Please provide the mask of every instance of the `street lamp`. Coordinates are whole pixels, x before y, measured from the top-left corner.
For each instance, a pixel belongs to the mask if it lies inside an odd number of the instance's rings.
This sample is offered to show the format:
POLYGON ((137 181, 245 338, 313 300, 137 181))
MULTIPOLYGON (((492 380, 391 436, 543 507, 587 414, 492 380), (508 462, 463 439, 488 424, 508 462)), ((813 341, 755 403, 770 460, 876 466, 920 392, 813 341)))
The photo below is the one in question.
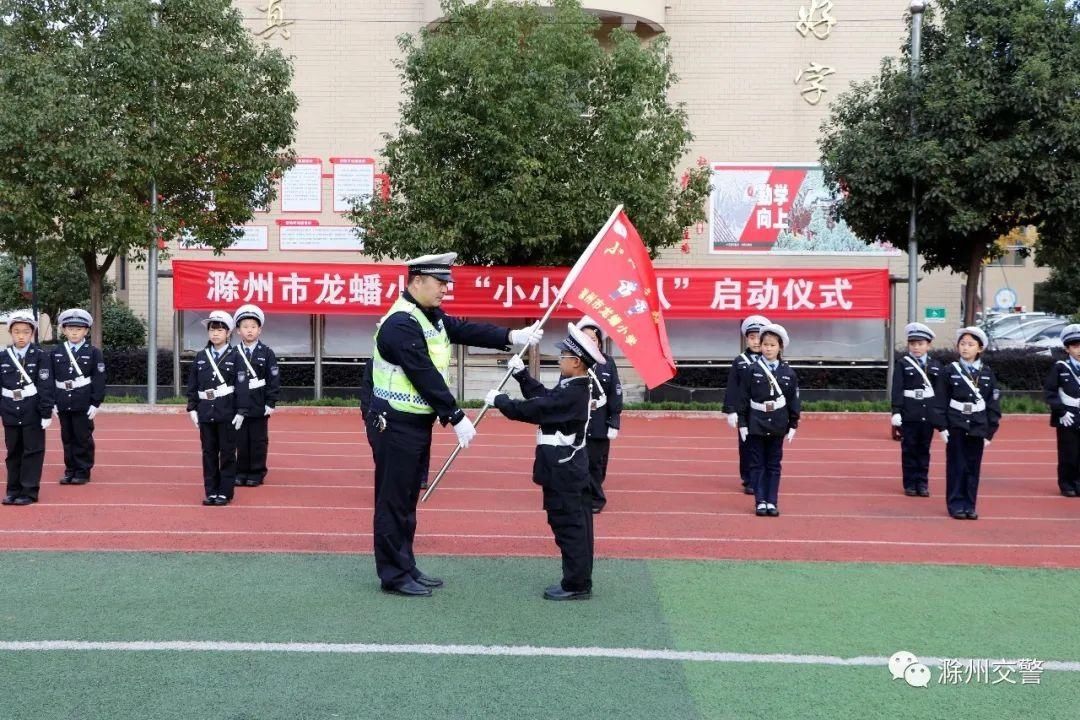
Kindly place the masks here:
MULTIPOLYGON (((149 405, 155 405, 157 397, 157 353, 158 299, 158 231, 156 222, 157 206, 157 192, 156 177, 152 177, 150 186, 151 198, 150 204, 151 212, 150 244, 147 261, 148 269, 148 314, 147 401, 149 405)), ((148 0, 152 9, 151 20, 152 27, 156 30, 158 25, 158 17, 162 0, 148 0)), ((156 131, 156 123, 153 118, 156 107, 151 107, 151 128, 156 131)), ((153 85, 156 90, 156 78, 153 85)), ((156 91, 154 101, 156 105, 156 91)))
MULTIPOLYGON (((912 185, 912 197, 909 224, 909 236, 908 251, 909 257, 908 280, 908 323, 916 322, 918 318, 918 274, 919 270, 918 253, 918 245, 916 237, 916 217, 917 191, 913 178, 912 185)), ((926 5, 926 0, 912 0, 909 7, 912 16, 911 37, 910 68, 911 77, 914 81, 919 76, 921 47, 921 28, 923 15, 926 5)), ((914 113, 912 112, 911 123, 913 134, 916 124, 914 113)))

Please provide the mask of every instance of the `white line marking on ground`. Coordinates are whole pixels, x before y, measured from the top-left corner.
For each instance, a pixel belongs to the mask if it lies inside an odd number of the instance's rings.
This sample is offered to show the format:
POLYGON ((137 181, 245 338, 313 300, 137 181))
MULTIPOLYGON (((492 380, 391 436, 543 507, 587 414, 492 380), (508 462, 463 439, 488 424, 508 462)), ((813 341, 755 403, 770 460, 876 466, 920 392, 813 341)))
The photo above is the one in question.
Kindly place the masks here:
MULTIPOLYGON (((888 658, 872 656, 841 657, 825 655, 765 654, 638 648, 566 647, 487 645, 345 643, 283 643, 259 642, 179 641, 0 641, 0 651, 17 652, 78 651, 141 652, 208 652, 346 654, 391 654, 514 657, 597 658, 657 661, 760 664, 784 664, 871 667, 888 666, 888 658)), ((1043 669, 1066 672, 1080 672, 1080 661, 1043 661, 1043 669)), ((923 664, 939 665, 942 659, 924 657, 923 664)), ((999 657, 986 662, 1001 662, 999 657)))

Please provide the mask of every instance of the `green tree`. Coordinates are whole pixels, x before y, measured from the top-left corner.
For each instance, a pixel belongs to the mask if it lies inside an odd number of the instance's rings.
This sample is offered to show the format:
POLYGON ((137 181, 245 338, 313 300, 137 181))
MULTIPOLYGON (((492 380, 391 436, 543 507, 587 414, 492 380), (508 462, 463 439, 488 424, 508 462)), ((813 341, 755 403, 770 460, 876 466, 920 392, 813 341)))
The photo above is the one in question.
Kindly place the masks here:
POLYGON ((398 64, 406 88, 397 136, 386 135, 385 165, 392 187, 389 199, 355 203, 351 218, 364 236, 365 252, 375 257, 404 257, 452 248, 468 263, 572 264, 617 203, 623 203, 651 252, 680 242, 683 228, 703 218, 708 184, 707 168, 693 168, 676 184, 677 166, 692 139, 683 107, 668 103, 667 92, 675 82, 665 37, 644 45, 634 34, 616 28, 603 43, 597 38, 598 20, 582 10, 579 0, 554 0, 550 9, 498 0, 482 0, 473 4, 452 0, 442 3, 448 22, 398 39, 404 57, 398 64))
MULTIPOLYGON (((280 51, 255 43, 228 0, 0 0, 0 219, 0 248, 14 255, 81 259, 89 279, 91 312, 101 319, 103 277, 119 254, 141 262, 154 238, 173 238, 187 231, 219 252, 240 234, 235 228, 251 218, 253 204, 266 203, 272 194, 272 176, 290 163, 296 99, 290 88, 291 66, 280 51), (157 186, 157 212, 151 213, 151 181, 157 186)), ((100 322, 95 324, 94 342, 101 343, 100 322)))
MULTIPOLYGON (((40 312, 47 314, 54 326, 54 337, 59 330, 54 324, 61 310, 74 307, 89 307, 89 281, 82 261, 73 255, 58 260, 55 256, 37 263, 37 299, 40 312)), ((23 293, 23 268, 28 261, 4 255, 0 260, 0 311, 5 312, 12 310, 30 307, 32 299, 23 293)), ((107 300, 113 292, 113 286, 106 278, 103 282, 103 295, 107 300)))
POLYGON ((866 241, 886 240, 906 249, 913 182, 917 193, 917 237, 925 268, 967 273, 965 322, 973 323, 981 263, 1001 253, 997 238, 1028 224, 1038 229, 1037 260, 1054 265, 1076 257, 1080 203, 1080 28, 1073 4, 1060 0, 938 0, 930 4, 924 24, 920 77, 911 81, 906 47, 901 60, 885 59, 878 76, 854 86, 833 104, 820 144, 826 178, 844 192, 836 212, 866 241))
POLYGON ((1068 266, 1052 269, 1047 280, 1035 285, 1034 310, 1059 314, 1069 316, 1080 314, 1080 265, 1074 263, 1068 266))

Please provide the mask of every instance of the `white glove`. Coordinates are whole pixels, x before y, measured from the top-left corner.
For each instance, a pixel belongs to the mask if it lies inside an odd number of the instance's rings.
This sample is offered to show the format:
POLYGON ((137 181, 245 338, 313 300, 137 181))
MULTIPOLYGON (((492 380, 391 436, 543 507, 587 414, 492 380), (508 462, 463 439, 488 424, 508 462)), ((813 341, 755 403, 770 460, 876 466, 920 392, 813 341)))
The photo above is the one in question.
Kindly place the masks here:
POLYGON ((41 429, 44 430, 48 428, 53 422, 51 415, 50 417, 41 420, 41 429))
POLYGON ((512 355, 507 362, 507 367, 513 376, 525 370, 525 366, 523 361, 519 355, 512 355))
POLYGON ((744 427, 740 427, 739 432, 740 440, 745 442, 748 436, 748 428, 744 427))
POLYGON ((727 415, 727 423, 732 429, 736 429, 738 426, 738 417, 737 413, 731 413, 727 415))
POLYGON ((488 406, 495 407, 495 398, 500 394, 500 391, 496 389, 491 389, 493 390, 489 390, 485 397, 485 402, 488 406))
POLYGON ((949 430, 940 430, 939 434, 943 441, 947 444, 949 441, 949 430))
POLYGON ((792 442, 796 434, 796 429, 792 428, 787 432, 786 439, 789 444, 792 442))
POLYGON ((1074 416, 1072 412, 1066 412, 1060 417, 1059 422, 1063 427, 1071 427, 1074 423, 1074 416))
POLYGON ((239 430, 244 420, 244 416, 237 414, 239 415, 235 415, 231 422, 235 430, 239 430))
POLYGON ((191 410, 188 414, 192 421, 197 428, 199 425, 199 421, 198 414, 196 410, 191 410))
POLYGON ((902 417, 899 413, 891 415, 891 425, 894 427, 902 427, 902 417))
POLYGON ((538 327, 538 323, 535 323, 522 329, 509 331, 509 339, 511 344, 520 345, 529 345, 534 346, 538 345, 542 338, 543 334, 543 330, 538 327))
POLYGON ((991 440, 989 439, 984 439, 984 448, 990 446, 991 444, 991 440))
POLYGON ((275 408, 272 407, 268 405, 264 406, 264 414, 265 416, 269 416, 273 414, 275 409, 275 408))
POLYGON ((464 448, 468 447, 470 442, 474 439, 477 434, 473 422, 466 415, 453 427, 458 439, 458 443, 464 448))
POLYGON ((87 416, 89 420, 93 420, 98 412, 98 407, 91 405, 87 411, 87 416))
POLYGON ((615 428, 608 428, 607 433, 607 438, 609 441, 617 438, 619 430, 615 428))

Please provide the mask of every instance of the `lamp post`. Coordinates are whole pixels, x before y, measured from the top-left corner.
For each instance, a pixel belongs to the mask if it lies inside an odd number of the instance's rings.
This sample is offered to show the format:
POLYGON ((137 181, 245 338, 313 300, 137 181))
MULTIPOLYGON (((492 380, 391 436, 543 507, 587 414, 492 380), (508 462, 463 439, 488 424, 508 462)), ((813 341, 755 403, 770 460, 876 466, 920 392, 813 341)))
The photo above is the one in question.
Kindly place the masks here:
MULTIPOLYGON (((909 257, 908 280, 908 323, 916 322, 918 318, 918 274, 919 270, 918 251, 918 243, 916 237, 916 218, 917 190, 913 179, 909 231, 908 253, 909 257)), ((910 10, 912 17, 910 63, 910 72, 913 80, 918 79, 920 67, 921 39, 921 29, 923 14, 926 4, 926 0, 912 0, 910 4, 910 10)), ((912 112, 911 122, 913 134, 916 126, 914 112, 912 112)))
MULTIPOLYGON (((150 203, 151 213, 150 244, 147 261, 148 269, 148 314, 147 401, 149 405, 155 405, 157 394, 157 337, 158 315, 158 231, 156 222, 157 206, 157 191, 156 178, 152 178, 150 187, 151 197, 150 203)), ((162 0, 149 0, 152 9, 151 20, 152 27, 156 30, 158 23, 158 16, 162 0)), ((155 108, 151 107, 151 129, 156 131, 156 123, 153 119, 155 108)), ((156 78, 153 84, 156 90, 156 78)), ((153 100, 156 104, 156 92, 153 100)))

